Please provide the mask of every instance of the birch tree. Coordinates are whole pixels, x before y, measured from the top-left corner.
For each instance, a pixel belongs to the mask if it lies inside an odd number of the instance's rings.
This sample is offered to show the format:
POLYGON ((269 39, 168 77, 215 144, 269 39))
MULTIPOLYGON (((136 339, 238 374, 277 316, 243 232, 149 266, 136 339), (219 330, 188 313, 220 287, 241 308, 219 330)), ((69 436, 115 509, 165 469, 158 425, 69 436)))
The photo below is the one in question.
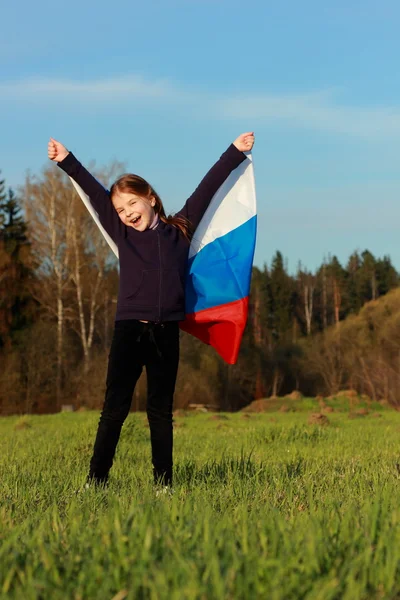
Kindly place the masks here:
MULTIPOLYGON (((104 337, 108 344, 108 331, 110 304, 115 300, 116 290, 111 289, 111 294, 108 286, 107 271, 117 263, 115 257, 78 195, 74 192, 74 207, 71 225, 71 235, 72 257, 71 277, 75 290, 75 297, 76 301, 73 311, 72 325, 79 338, 83 354, 83 374, 86 375, 89 369, 96 325, 96 317, 101 309, 104 313, 104 337)), ((92 164, 89 169, 95 173, 96 178, 107 188, 124 169, 124 164, 114 160, 109 166, 96 170, 92 164)), ((100 338, 103 332, 99 332, 100 338)))
POLYGON ((63 177, 61 172, 52 167, 45 170, 41 177, 27 177, 24 191, 25 203, 25 209, 35 262, 38 283, 33 291, 33 294, 51 320, 55 320, 57 329, 55 358, 56 364, 56 381, 55 386, 56 404, 59 409, 61 403, 63 366, 63 356, 66 310, 65 302, 67 290, 71 282, 71 246, 70 242, 72 221, 74 205, 74 193, 63 177))
MULTIPOLYGON (((108 303, 109 293, 105 286, 105 278, 108 265, 112 259, 111 252, 108 246, 80 199, 76 198, 74 211, 71 223, 71 238, 72 254, 71 277, 75 290, 75 304, 73 308, 72 325, 80 340, 83 354, 83 374, 87 374, 89 368, 94 338, 97 312, 104 307, 105 313, 105 322, 108 318, 108 303)), ((107 337, 108 332, 104 331, 107 337)))
POLYGON ((302 308, 302 314, 306 327, 306 334, 309 336, 312 330, 312 324, 314 307, 315 279, 314 275, 306 270, 304 271, 299 267, 297 279, 298 279, 300 290, 300 296, 302 308))

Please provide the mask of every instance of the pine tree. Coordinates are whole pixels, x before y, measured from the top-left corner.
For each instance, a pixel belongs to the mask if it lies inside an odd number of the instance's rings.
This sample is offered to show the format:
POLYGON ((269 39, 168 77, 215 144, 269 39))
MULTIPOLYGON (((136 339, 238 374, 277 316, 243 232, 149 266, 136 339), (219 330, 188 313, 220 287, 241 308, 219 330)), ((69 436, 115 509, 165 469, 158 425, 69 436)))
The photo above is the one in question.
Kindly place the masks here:
POLYGON ((360 270, 361 281, 363 297, 363 303, 370 300, 375 300, 377 296, 376 262, 376 260, 372 253, 366 250, 361 254, 362 260, 362 264, 360 270))
POLYGON ((377 290, 379 296, 386 294, 389 291, 399 285, 399 275, 396 270, 392 265, 391 260, 389 256, 384 256, 383 259, 378 259, 376 262, 376 268, 377 290))
POLYGON ((347 276, 347 293, 348 309, 350 313, 358 313, 365 301, 361 283, 360 272, 362 265, 362 260, 358 252, 354 252, 350 257, 346 266, 347 276))
POLYGON ((276 339, 282 340, 292 329, 294 303, 294 287, 292 279, 288 274, 285 267, 282 255, 278 250, 273 258, 270 275, 269 284, 271 299, 271 309, 273 321, 273 334, 276 339))
POLYGON ((336 256, 333 256, 330 260, 327 266, 328 290, 330 291, 331 307, 333 315, 333 321, 336 325, 345 316, 346 310, 346 304, 347 300, 346 295, 346 286, 347 274, 340 263, 336 256))
POLYGON ((16 197, 12 189, 8 189, 8 194, 4 199, 0 206, 0 209, 3 215, 3 224, 2 231, 3 237, 6 242, 12 242, 8 250, 11 254, 16 250, 19 244, 27 242, 26 233, 27 227, 22 215, 20 206, 16 197))
POLYGON ((29 323, 30 308, 33 303, 27 286, 31 276, 30 261, 30 246, 26 236, 26 224, 21 214, 21 208, 17 198, 11 189, 5 194, 3 180, 0 184, 0 311, 0 345, 10 345, 14 335, 29 323))
POLYGON ((255 387, 254 398, 260 398, 265 396, 266 384, 266 358, 270 350, 270 332, 268 328, 270 309, 269 309, 268 286, 268 268, 265 266, 263 271, 253 266, 249 312, 249 317, 245 335, 243 341, 243 346, 246 346, 248 356, 254 367, 255 371, 255 387))

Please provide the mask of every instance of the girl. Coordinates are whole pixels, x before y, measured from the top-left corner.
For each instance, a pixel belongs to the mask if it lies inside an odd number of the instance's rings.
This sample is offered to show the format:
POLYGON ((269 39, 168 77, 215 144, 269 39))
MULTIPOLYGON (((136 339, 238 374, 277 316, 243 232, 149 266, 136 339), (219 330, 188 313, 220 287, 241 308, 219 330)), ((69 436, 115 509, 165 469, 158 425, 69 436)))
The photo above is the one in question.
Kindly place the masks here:
POLYGON ((123 424, 129 412, 135 385, 145 365, 148 383, 147 414, 150 428, 154 482, 171 487, 172 481, 173 418, 172 414, 173 400, 179 357, 179 321, 185 320, 185 277, 191 234, 195 231, 213 196, 231 172, 246 159, 244 152, 252 150, 255 135, 251 132, 241 135, 229 146, 176 215, 167 217, 161 199, 151 185, 139 176, 131 174, 124 175, 116 181, 108 192, 102 186, 61 143, 51 138, 48 145, 48 157, 76 181, 90 199, 103 226, 118 246, 120 273, 118 298, 114 333, 109 357, 105 400, 99 423, 87 482, 106 485, 123 424))

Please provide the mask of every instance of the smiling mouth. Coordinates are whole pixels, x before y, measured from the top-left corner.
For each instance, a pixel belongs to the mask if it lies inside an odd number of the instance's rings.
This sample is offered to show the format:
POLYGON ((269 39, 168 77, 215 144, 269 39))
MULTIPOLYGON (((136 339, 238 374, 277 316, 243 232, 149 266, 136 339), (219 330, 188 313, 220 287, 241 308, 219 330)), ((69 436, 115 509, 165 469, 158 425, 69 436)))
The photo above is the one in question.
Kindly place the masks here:
POLYGON ((136 224, 140 221, 141 217, 141 215, 138 216, 131 220, 131 224, 135 225, 136 224))

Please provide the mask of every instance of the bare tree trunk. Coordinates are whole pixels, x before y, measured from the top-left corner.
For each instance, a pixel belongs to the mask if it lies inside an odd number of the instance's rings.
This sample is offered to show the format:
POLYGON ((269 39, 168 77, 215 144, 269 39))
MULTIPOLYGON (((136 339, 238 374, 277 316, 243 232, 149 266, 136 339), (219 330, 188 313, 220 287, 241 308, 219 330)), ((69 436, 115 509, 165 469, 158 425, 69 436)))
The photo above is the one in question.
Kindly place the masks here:
MULTIPOLYGON (((254 301, 253 318, 253 331, 254 343, 257 348, 260 349, 262 342, 262 333, 260 311, 260 296, 258 283, 255 287, 254 295, 255 297, 254 301)), ((261 367, 259 360, 257 360, 256 374, 255 387, 254 398, 257 399, 265 397, 265 392, 262 374, 261 367)))
POLYGON ((84 356, 84 374, 87 374, 89 367, 89 353, 85 319, 83 303, 83 295, 81 277, 81 259, 77 240, 76 221, 74 218, 72 221, 72 239, 74 251, 74 266, 72 278, 75 284, 78 308, 79 330, 81 343, 84 356))
POLYGON ((265 395, 264 385, 263 385, 261 369, 258 366, 256 378, 255 393, 255 399, 263 398, 265 395))
POLYGON ((283 377, 278 368, 275 368, 274 371, 273 375, 272 388, 272 396, 277 396, 281 386, 283 377))
POLYGON ((326 272, 326 268, 325 261, 322 268, 322 299, 323 325, 323 329, 327 329, 327 293, 326 272))
POLYGON ((60 296, 57 300, 58 311, 57 312, 58 319, 57 322, 57 361, 56 384, 56 400, 57 408, 60 409, 61 407, 62 375, 63 359, 63 336, 64 326, 63 328, 64 315, 62 299, 60 296))
POLYGON ((306 324, 307 335, 311 335, 311 330, 313 310, 313 304, 314 286, 310 284, 310 285, 305 284, 304 289, 304 304, 306 324))
POLYGON ((253 317, 254 343, 255 341, 256 346, 260 346, 262 338, 261 330, 260 309, 260 299, 258 285, 255 290, 254 310, 253 317))
POLYGON ((88 339, 88 343, 89 351, 92 347, 95 327, 95 316, 99 307, 97 302, 98 294, 101 283, 103 276, 102 272, 99 269, 96 279, 94 288, 92 292, 91 300, 90 305, 89 328, 88 339))
POLYGON ((99 235, 96 229, 93 244, 96 249, 96 263, 92 270, 90 281, 84 281, 84 271, 86 264, 86 248, 87 238, 91 225, 90 218, 79 204, 76 213, 77 217, 72 219, 71 228, 71 237, 74 254, 74 263, 72 271, 72 279, 75 285, 77 304, 77 317, 78 325, 75 327, 79 336, 81 342, 84 359, 83 370, 85 376, 89 372, 91 352, 95 328, 95 317, 100 305, 99 296, 99 292, 103 277, 103 273, 105 266, 106 257, 108 250, 102 241, 98 240, 99 235), (87 317, 89 322, 87 327, 86 321, 87 317), (86 295, 84 289, 86 284, 86 295))
POLYGON ((338 284, 336 279, 333 279, 333 283, 334 291, 333 295, 334 307, 334 311, 335 321, 336 325, 338 325, 340 318, 341 293, 340 292, 338 284))
MULTIPOLYGON (((56 201, 57 195, 56 190, 52 189, 49 200, 50 200, 49 212, 50 216, 49 224, 51 240, 51 259, 55 277, 57 294, 56 300, 57 306, 57 342, 56 347, 57 357, 56 366, 57 364, 56 377, 56 407, 61 410, 62 380, 63 358, 64 311, 63 294, 63 287, 65 275, 65 268, 68 264, 68 252, 64 255, 65 260, 60 259, 58 253, 60 241, 58 234, 58 229, 56 221, 56 201)), ((66 239, 69 233, 65 229, 66 239)))

